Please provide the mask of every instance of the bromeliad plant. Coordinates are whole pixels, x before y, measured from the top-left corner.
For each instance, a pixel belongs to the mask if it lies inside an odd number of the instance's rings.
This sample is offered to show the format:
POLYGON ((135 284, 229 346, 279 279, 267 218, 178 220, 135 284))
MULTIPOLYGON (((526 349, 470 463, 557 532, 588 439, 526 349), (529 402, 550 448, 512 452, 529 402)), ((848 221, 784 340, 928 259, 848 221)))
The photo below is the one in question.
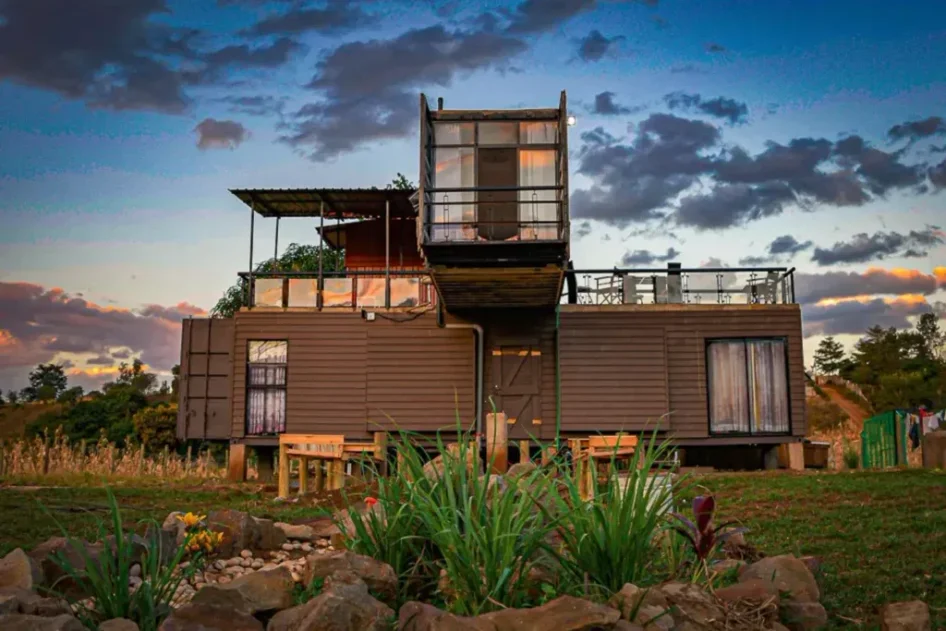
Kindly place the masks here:
POLYGON ((696 561, 694 580, 698 579, 700 575, 709 576, 708 564, 722 544, 728 539, 747 530, 742 527, 732 527, 733 522, 727 522, 717 526, 712 525, 716 506, 715 498, 711 495, 695 497, 692 504, 694 519, 692 520, 679 513, 672 513, 678 524, 673 528, 688 541, 692 553, 696 561))

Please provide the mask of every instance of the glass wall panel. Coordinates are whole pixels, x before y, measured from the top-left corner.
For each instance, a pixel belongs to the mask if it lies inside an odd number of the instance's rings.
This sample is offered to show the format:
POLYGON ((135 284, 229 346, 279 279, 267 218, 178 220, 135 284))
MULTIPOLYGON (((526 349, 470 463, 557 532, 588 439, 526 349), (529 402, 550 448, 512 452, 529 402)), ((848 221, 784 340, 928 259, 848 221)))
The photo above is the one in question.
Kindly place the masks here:
POLYGON ((420 278, 392 278, 390 282, 391 301, 390 303, 391 307, 410 307, 420 305, 420 278))
MULTIPOLYGON (((432 194, 431 219, 433 224, 430 237, 434 241, 472 240, 474 236, 473 224, 476 216, 475 207, 472 203, 476 197, 474 191, 452 191, 432 194)), ((471 148, 435 149, 435 166, 434 189, 471 188, 475 186, 475 150, 471 148)))
POLYGON ((357 307, 384 307, 385 303, 385 278, 370 278, 360 277, 356 279, 357 292, 356 303, 357 307))
POLYGON ((520 122, 520 144, 556 144, 558 141, 558 126, 557 122, 551 121, 525 122, 520 122))
POLYGON ((254 280, 254 300, 253 305, 260 307, 282 307, 283 279, 273 278, 258 278, 254 280))
POLYGON ((474 123, 457 123, 439 122, 434 124, 434 145, 472 145, 474 142, 474 123))
POLYGON ((317 279, 289 279, 289 307, 317 307, 318 282, 317 279))
POLYGON ((482 122, 478 124, 478 145, 514 145, 518 144, 519 136, 519 123, 515 122, 482 122))
POLYGON ((349 278, 332 278, 323 280, 323 307, 353 307, 353 302, 352 296, 353 292, 353 279, 349 278))
MULTIPOLYGON (((520 204, 519 211, 519 219, 522 224, 519 235, 523 240, 536 239, 558 239, 558 230, 556 222, 558 216, 557 191, 553 190, 530 191, 522 189, 519 193, 520 204)), ((519 151, 519 183, 520 187, 539 186, 554 186, 556 182, 556 150, 525 150, 519 151)))

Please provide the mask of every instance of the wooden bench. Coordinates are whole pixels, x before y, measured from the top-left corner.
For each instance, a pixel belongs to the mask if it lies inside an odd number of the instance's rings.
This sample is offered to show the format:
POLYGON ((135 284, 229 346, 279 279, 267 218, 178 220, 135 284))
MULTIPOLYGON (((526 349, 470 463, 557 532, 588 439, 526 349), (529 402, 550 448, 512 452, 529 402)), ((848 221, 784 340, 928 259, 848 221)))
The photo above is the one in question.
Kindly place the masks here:
POLYGON ((610 466, 616 465, 618 461, 631 461, 638 445, 638 437, 626 434, 601 435, 569 440, 569 445, 573 455, 575 466, 575 473, 579 484, 579 488, 582 498, 586 499, 591 497, 595 494, 598 482, 598 466, 603 462, 610 466))
POLYGON ((290 488, 290 462, 293 458, 299 461, 299 495, 308 493, 309 462, 314 460, 316 464, 315 470, 314 491, 341 489, 345 484, 345 462, 370 457, 383 464, 386 457, 386 434, 378 431, 372 443, 352 441, 347 442, 343 435, 282 434, 279 439, 279 470, 278 489, 279 497, 288 497, 290 488), (323 477, 323 464, 325 469, 323 477))

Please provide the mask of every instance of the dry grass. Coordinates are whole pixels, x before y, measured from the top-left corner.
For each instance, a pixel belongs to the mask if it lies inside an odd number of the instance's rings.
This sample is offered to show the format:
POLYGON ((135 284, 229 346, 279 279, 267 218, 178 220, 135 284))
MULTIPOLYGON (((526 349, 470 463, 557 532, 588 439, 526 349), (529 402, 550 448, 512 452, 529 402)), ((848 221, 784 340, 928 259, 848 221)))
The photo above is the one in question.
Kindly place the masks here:
POLYGON ((223 478, 226 470, 217 464, 208 452, 197 454, 195 458, 189 450, 185 457, 165 451, 159 454, 147 455, 143 446, 121 449, 102 436, 97 442, 89 445, 84 441, 72 443, 58 428, 54 434, 30 439, 23 438, 0 444, 0 476, 8 477, 50 479, 79 476, 95 476, 99 478, 148 478, 175 479, 198 478, 223 478))

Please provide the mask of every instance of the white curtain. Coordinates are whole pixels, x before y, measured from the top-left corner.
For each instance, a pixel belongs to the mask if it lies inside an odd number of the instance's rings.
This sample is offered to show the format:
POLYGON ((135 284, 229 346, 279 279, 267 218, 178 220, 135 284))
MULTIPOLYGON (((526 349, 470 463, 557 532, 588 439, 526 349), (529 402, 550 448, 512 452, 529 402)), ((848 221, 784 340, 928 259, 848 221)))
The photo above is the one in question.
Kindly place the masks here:
MULTIPOLYGON (((440 193, 433 194, 433 202, 430 208, 432 224, 451 224, 444 226, 432 225, 431 230, 431 240, 439 241, 474 240, 475 232, 472 225, 464 222, 473 222, 477 219, 473 203, 475 194, 471 191, 440 193)), ((435 152, 435 165, 434 188, 471 188, 475 186, 475 152, 473 148, 437 148, 435 152)))
POLYGON ((754 340, 748 342, 752 404, 752 432, 757 433, 787 433, 790 427, 789 418, 788 381, 786 365, 785 342, 781 340, 754 340))
POLYGON ((280 433, 285 431, 286 411, 286 380, 288 343, 284 341, 250 341, 249 348, 247 403, 247 434, 252 435, 280 433))
MULTIPOLYGON (((557 219, 557 192, 553 190, 544 190, 538 191, 524 190, 519 192, 519 208, 520 236, 521 240, 544 239, 549 240, 558 238, 557 219)), ((519 151, 519 183, 521 187, 542 186, 554 186, 556 182, 556 152, 552 150, 523 150, 519 151)))
POLYGON ((709 382, 710 428, 712 433, 739 432, 749 433, 748 384, 746 369, 746 347, 744 341, 714 341, 709 344, 707 354, 707 366, 709 382))

